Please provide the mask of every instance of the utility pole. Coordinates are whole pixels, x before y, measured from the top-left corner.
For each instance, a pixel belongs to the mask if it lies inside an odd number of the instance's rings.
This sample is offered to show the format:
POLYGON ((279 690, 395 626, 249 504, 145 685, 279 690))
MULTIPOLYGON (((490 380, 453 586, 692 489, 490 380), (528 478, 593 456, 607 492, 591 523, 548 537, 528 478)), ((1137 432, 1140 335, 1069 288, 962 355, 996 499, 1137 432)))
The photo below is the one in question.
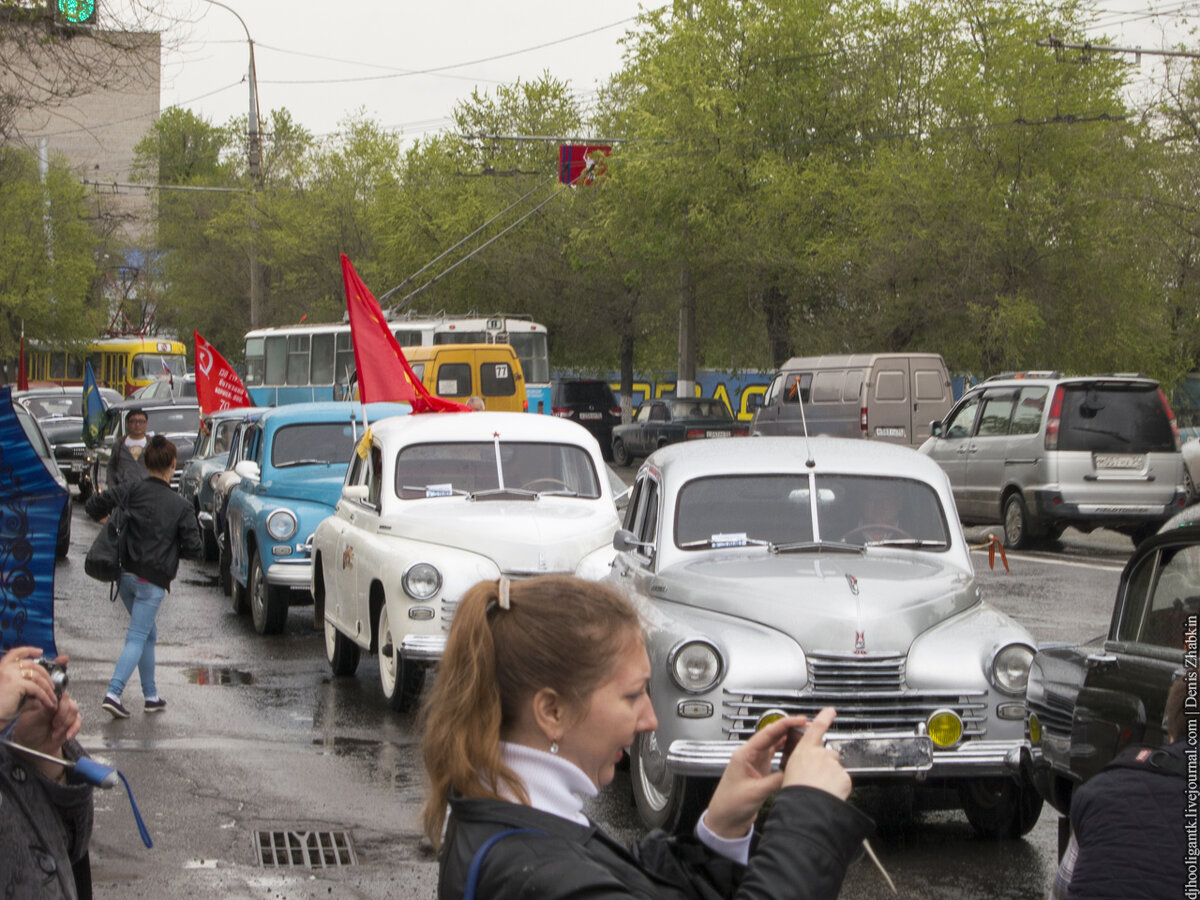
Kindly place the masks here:
POLYGON ((261 155, 261 137, 254 52, 254 43, 244 20, 233 8, 218 0, 204 0, 209 3, 225 9, 235 15, 245 32, 249 49, 248 169, 251 182, 249 234, 250 316, 251 328, 263 326, 264 312, 263 307, 260 265, 256 249, 259 226, 257 216, 257 195, 262 189, 261 155))

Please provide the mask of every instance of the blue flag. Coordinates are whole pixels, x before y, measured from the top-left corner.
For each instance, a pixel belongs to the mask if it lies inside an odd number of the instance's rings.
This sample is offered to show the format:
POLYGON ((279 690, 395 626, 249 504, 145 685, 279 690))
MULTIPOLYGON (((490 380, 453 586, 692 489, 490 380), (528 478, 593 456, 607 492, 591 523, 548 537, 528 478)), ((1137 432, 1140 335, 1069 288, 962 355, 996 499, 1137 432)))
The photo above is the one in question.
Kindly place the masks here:
POLYGON ((90 361, 86 365, 82 404, 83 416, 82 439, 89 448, 97 444, 105 427, 107 416, 107 408, 100 394, 97 382, 90 361))

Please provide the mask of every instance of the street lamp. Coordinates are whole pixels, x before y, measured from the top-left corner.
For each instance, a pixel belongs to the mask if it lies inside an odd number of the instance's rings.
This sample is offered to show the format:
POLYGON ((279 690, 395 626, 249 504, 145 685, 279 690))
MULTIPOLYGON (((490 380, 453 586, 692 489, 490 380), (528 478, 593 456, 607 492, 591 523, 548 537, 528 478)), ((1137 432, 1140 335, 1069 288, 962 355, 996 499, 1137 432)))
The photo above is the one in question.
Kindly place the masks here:
POLYGON ((248 167, 252 186, 250 228, 250 285, 251 327, 259 327, 262 323, 261 278, 257 256, 255 235, 258 230, 255 195, 262 187, 261 166, 261 137, 258 108, 257 86, 254 53, 254 43, 244 20, 233 8, 218 0, 204 0, 209 3, 227 10, 235 16, 245 31, 249 49, 248 167))

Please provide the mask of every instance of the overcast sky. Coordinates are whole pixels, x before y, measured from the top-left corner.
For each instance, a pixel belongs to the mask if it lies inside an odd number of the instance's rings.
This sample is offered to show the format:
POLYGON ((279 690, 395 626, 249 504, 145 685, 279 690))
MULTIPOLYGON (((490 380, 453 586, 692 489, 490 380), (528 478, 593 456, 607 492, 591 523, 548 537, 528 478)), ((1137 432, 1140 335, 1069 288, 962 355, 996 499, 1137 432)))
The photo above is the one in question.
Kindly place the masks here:
MULTIPOLYGON (((593 97, 596 86, 621 67, 623 49, 620 42, 642 6, 637 0, 611 0, 589 3, 556 0, 392 2, 381 0, 334 0, 327 2, 284 0, 222 0, 242 17, 254 42, 261 113, 285 106, 299 124, 318 136, 334 132, 342 120, 360 110, 383 126, 411 138, 448 127, 451 108, 473 90, 492 91, 497 84, 538 77, 544 71, 569 82, 581 98, 593 97)), ((162 73, 161 105, 181 105, 219 125, 248 110, 246 32, 233 13, 202 0, 172 0, 166 7, 182 21, 167 34, 162 73)), ((1094 40, 1155 49, 1186 38, 1189 25, 1183 13, 1200 14, 1200 1, 1148 3, 1143 0, 1099 0, 1094 40)), ((1154 60, 1143 57, 1146 76, 1154 60)), ((648 0, 649 9, 662 3, 648 0)))

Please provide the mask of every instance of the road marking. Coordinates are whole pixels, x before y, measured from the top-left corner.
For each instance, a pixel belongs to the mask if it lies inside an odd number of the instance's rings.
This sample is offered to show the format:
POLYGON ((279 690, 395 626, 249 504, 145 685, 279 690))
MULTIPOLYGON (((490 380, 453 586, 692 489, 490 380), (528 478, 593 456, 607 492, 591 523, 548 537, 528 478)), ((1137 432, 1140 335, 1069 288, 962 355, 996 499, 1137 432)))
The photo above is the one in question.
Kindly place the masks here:
MULTIPOLYGON (((1055 557, 1025 554, 1009 552, 1008 556, 1009 560, 1022 560, 1030 562, 1039 562, 1052 565, 1087 568, 1120 572, 1126 563, 1095 562, 1057 558, 1055 557)), ((973 550, 972 554, 983 554, 987 551, 973 550)))

